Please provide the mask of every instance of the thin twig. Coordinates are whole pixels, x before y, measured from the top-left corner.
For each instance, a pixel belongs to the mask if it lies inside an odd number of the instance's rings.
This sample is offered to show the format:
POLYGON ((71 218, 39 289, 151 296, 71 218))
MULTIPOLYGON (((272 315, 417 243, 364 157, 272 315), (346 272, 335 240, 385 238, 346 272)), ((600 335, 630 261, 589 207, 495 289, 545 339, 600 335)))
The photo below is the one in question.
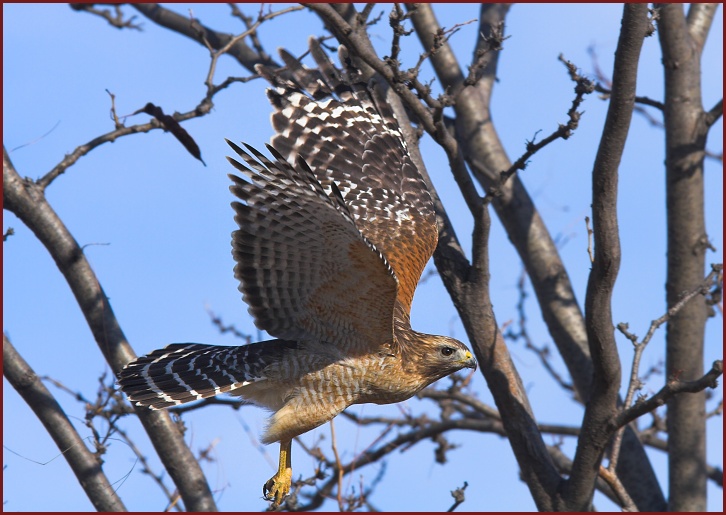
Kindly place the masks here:
POLYGON ((118 129, 122 128, 123 126, 118 117, 116 112, 115 101, 115 95, 107 89, 105 91, 108 93, 111 99, 111 111, 110 109, 111 118, 113 119, 115 128, 118 129))
POLYGON ((134 23, 134 19, 138 18, 134 15, 126 20, 124 20, 122 11, 119 5, 114 5, 115 16, 108 10, 95 9, 94 4, 76 3, 71 3, 70 7, 77 11, 85 11, 103 18, 112 26, 119 29, 125 28, 142 31, 142 25, 134 23))
POLYGON ((492 52, 497 52, 502 50, 504 41, 510 37, 504 35, 504 22, 501 21, 491 27, 491 33, 488 37, 481 33, 479 34, 482 39, 483 45, 479 45, 474 55, 474 59, 472 63, 468 68, 469 72, 463 83, 464 87, 477 85, 476 84, 482 76, 481 72, 488 64, 492 57, 492 52))
MULTIPOLYGON (((590 56, 596 78, 598 81, 595 85, 595 91, 601 93, 607 97, 611 94, 612 82, 608 76, 603 71, 600 67, 597 54, 595 50, 594 46, 590 46, 587 50, 590 56)), ((662 112, 665 107, 663 103, 643 96, 635 96, 635 102, 641 104, 656 108, 662 112)))
POLYGON ((233 409, 237 410, 244 406, 252 404, 252 403, 241 398, 236 398, 213 396, 197 402, 186 403, 181 405, 177 405, 166 410, 170 413, 180 415, 184 413, 193 411, 212 405, 220 405, 232 407, 233 409))
POLYGON ((525 286, 527 275, 526 269, 523 266, 517 285, 519 293, 519 298, 516 306, 519 317, 518 324, 519 329, 517 333, 510 329, 505 332, 502 328, 502 333, 504 337, 516 341, 520 338, 524 340, 525 348, 534 352, 538 357, 542 365, 545 369, 560 387, 567 391, 574 392, 574 388, 572 384, 566 381, 555 369, 553 365, 550 361, 550 353, 548 345, 539 348, 535 345, 530 336, 527 329, 527 319, 525 307, 525 302, 528 295, 526 291, 525 286))
MULTIPOLYGON (((228 40, 219 50, 215 51, 205 36, 206 32, 196 19, 192 19, 191 24, 197 31, 197 35, 209 50, 212 58, 205 83, 208 89, 205 96, 194 109, 183 114, 175 113, 172 118, 178 122, 206 115, 210 112, 213 106, 212 97, 233 83, 250 81, 257 76, 243 78, 229 77, 216 87, 213 83, 213 78, 219 57, 228 52, 237 43, 255 31, 261 23, 287 13, 303 9, 303 6, 293 6, 259 16, 250 29, 228 40)), ((117 126, 115 130, 97 137, 85 144, 78 147, 66 157, 36 183, 43 189, 47 188, 53 180, 62 174, 82 157, 97 147, 105 143, 113 142, 120 137, 131 134, 148 132, 155 129, 163 128, 162 124, 155 119, 148 123, 126 127, 117 126)), ((89 10, 84 8, 80 10, 89 10)))
POLYGON ((464 492, 468 486, 468 482, 464 481, 463 486, 452 491, 451 490, 451 494, 455 501, 453 505, 446 512, 453 512, 460 505, 465 501, 465 497, 464 492))
MULTIPOLYGON (((73 151, 65 156, 57 165, 37 181, 37 185, 43 190, 49 186, 53 181, 81 158, 102 144, 114 142, 118 138, 132 134, 149 132, 149 131, 162 128, 161 123, 154 119, 148 123, 119 128, 95 138, 86 143, 79 146, 73 151)), ((199 113, 196 109, 183 114, 175 114, 174 117, 177 121, 181 121, 204 115, 206 113, 199 113)))
MULTIPOLYGON (((376 4, 374 3, 367 3, 363 9, 358 15, 358 19, 357 20, 358 24, 363 25, 369 25, 368 19, 372 11, 376 4)), ((377 19, 373 20, 373 23, 377 22, 383 15, 383 11, 382 10, 377 19)))
POLYGON ((11 153, 16 150, 32 145, 46 137, 56 129, 60 123, 60 120, 54 124, 54 126, 45 133, 31 141, 22 144, 9 150, 10 154, 11 153))
POLYGON ((35 372, 14 347, 7 336, 3 333, 3 375, 33 411, 50 435, 82 486, 84 491, 95 508, 100 511, 125 511, 126 509, 122 501, 117 495, 100 465, 100 456, 89 451, 75 428, 55 398, 42 382, 35 372))
POLYGON ((699 392, 707 388, 716 388, 718 385, 718 379, 723 373, 723 360, 714 361, 710 370, 699 379, 692 381, 681 381, 672 375, 661 390, 648 399, 637 402, 625 411, 621 411, 612 421, 612 425, 619 428, 631 422, 644 414, 649 412, 663 405, 670 399, 676 395, 683 393, 694 393, 699 392))
POLYGON ((334 419, 330 419, 331 441, 331 446, 334 454, 337 473, 337 481, 338 485, 337 494, 337 500, 340 511, 343 512, 344 508, 342 499, 343 485, 343 476, 344 478, 342 463, 337 448, 337 440, 335 430, 334 419))
POLYGON ((230 332, 236 337, 241 339, 245 341, 245 344, 250 344, 252 341, 252 335, 242 332, 237 329, 234 324, 225 325, 221 317, 222 316, 217 315, 208 307, 205 309, 210 317, 212 323, 217 327, 221 334, 226 334, 224 333, 230 332))
POLYGON ((558 59, 564 63, 571 78, 575 83, 575 97, 567 114, 569 119, 565 124, 561 124, 554 132, 539 142, 535 144, 536 134, 531 141, 527 141, 525 153, 521 156, 506 170, 500 173, 499 184, 490 188, 487 193, 488 201, 491 201, 491 197, 500 195, 503 187, 510 177, 519 170, 524 170, 528 164, 528 160, 537 152, 552 142, 558 139, 568 139, 577 128, 582 113, 577 111, 585 96, 593 92, 594 88, 593 82, 577 73, 577 68, 560 54, 558 59))
POLYGON ((412 13, 404 13, 399 4, 395 3, 389 15, 389 23, 392 29, 393 35, 392 34, 391 53, 388 59, 390 65, 394 67, 398 67, 398 56, 400 52, 400 40, 401 36, 409 36, 413 31, 413 29, 406 31, 400 23, 410 17, 412 13))
MULTIPOLYGON (((145 474, 151 477, 154 482, 161 490, 168 501, 167 507, 171 506, 174 501, 175 496, 175 492, 169 489, 164 482, 164 473, 155 473, 146 457, 131 439, 126 431, 121 428, 117 428, 117 433, 130 448, 135 455, 141 465, 141 473, 145 474)), ((176 502, 173 507, 178 511, 185 511, 183 506, 176 502)))
MULTIPOLYGON (((661 111, 663 111, 665 107, 663 103, 659 101, 648 98, 650 97, 640 96, 635 96, 635 102, 641 104, 656 108, 661 111)), ((611 94, 611 90, 599 83, 595 83, 595 91, 604 95, 603 98, 607 98, 611 94)))
POLYGON ((585 220, 587 235, 587 250, 588 254, 591 264, 594 263, 594 259, 592 243, 593 230, 590 226, 590 220, 589 216, 585 216, 585 220))
POLYGON ((631 512, 638 511, 637 507, 625 488, 616 474, 614 470, 610 470, 600 466, 599 471, 599 475, 610 487, 618 498, 622 509, 622 511, 631 512))

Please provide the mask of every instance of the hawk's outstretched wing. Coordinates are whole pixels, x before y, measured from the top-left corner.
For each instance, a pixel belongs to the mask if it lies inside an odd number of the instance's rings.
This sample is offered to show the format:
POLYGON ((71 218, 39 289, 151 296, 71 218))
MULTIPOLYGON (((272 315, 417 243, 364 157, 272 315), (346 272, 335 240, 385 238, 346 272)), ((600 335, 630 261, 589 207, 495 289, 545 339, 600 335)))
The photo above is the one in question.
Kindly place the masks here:
POLYGON ((295 167, 285 161, 271 146, 267 147, 276 160, 272 162, 247 144, 247 149, 257 160, 238 146, 227 141, 246 164, 227 158, 250 182, 230 174, 235 184, 229 188, 242 202, 233 202, 239 229, 233 233, 233 255, 236 261, 235 275, 241 282, 240 288, 258 327, 283 340, 312 340, 330 342, 355 352, 368 352, 393 339, 393 313, 398 280, 384 257, 358 230, 335 186, 329 194, 325 192, 303 159, 299 159, 295 167))
POLYGON ((303 155, 317 179, 330 195, 333 182, 337 185, 358 228, 388 260, 399 282, 398 299, 408 314, 418 281, 437 244, 438 233, 433 202, 426 185, 410 158, 397 122, 389 106, 365 85, 342 77, 325 55, 316 40, 312 39, 309 45, 321 71, 305 68, 285 51, 281 54, 294 81, 284 79, 263 67, 258 67, 258 71, 277 87, 267 93, 276 110, 272 115, 272 123, 277 133, 271 140, 272 145, 290 162, 303 155), (327 96, 326 101, 315 100, 327 96))

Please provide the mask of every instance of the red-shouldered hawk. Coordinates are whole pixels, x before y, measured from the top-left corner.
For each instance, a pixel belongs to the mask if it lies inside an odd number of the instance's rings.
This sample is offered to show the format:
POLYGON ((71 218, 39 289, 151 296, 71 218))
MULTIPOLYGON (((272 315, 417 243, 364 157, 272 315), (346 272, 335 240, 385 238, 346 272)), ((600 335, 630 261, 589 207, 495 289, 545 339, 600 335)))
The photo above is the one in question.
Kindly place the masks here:
POLYGON ((351 69, 343 76, 335 69, 314 39, 310 47, 320 71, 305 68, 283 50, 290 80, 259 66, 258 71, 276 87, 267 93, 275 109, 271 119, 277 134, 267 147, 274 159, 269 159, 247 144, 245 149, 227 141, 244 163, 228 159, 246 179, 232 175, 231 191, 240 201, 233 204, 239 229, 233 233, 232 243, 236 278, 256 325, 278 339, 235 347, 175 343, 131 362, 120 373, 119 385, 135 404, 159 409, 228 392, 274 411, 262 439, 263 443, 281 442, 279 470, 263 487, 264 497, 278 506, 291 488, 291 439, 330 420, 353 403, 386 404, 406 400, 431 383, 464 367, 475 368, 477 363, 465 345, 452 338, 419 333, 411 329, 409 314, 416 285, 436 246, 438 235, 433 203, 423 179, 410 158, 397 123, 389 107, 364 85, 356 82, 351 69))

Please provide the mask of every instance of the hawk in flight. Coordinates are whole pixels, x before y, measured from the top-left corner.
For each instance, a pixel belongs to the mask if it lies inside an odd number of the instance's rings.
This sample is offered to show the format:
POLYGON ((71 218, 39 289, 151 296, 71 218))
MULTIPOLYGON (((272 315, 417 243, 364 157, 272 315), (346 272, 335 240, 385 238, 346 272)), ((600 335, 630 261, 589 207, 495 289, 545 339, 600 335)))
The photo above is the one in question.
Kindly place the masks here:
POLYGON ((314 39, 310 50, 320 69, 307 69, 288 53, 280 51, 287 68, 286 76, 258 65, 258 72, 274 85, 267 93, 273 106, 272 123, 277 133, 267 147, 272 160, 248 145, 229 144, 241 160, 228 159, 243 177, 231 175, 235 220, 240 227, 232 234, 234 272, 255 324, 277 339, 235 347, 198 344, 173 344, 130 362, 120 373, 119 385, 134 404, 159 409, 226 393, 240 396, 272 411, 262 443, 280 442, 279 470, 263 487, 264 497, 278 506, 291 488, 291 443, 293 438, 325 423, 354 403, 386 404, 404 401, 435 381, 465 367, 476 368, 476 361, 465 345, 453 338, 420 333, 411 329, 409 313, 416 285, 436 246, 438 234, 433 202, 425 183, 408 154, 399 126, 389 106, 349 67, 345 73, 336 69, 314 39))

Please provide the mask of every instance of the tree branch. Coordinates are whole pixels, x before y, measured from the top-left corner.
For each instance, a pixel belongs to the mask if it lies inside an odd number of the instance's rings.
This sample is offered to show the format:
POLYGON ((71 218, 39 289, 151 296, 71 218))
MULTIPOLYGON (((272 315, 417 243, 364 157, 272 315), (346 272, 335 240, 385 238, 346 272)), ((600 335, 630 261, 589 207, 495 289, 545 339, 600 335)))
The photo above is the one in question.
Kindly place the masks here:
MULTIPOLYGON (((502 195, 494 200, 493 206, 526 267, 549 331, 573 378, 578 398, 584 401, 589 394, 592 364, 590 363, 583 317, 565 269, 553 240, 520 180, 516 176, 502 188, 502 195)), ((457 138, 461 143, 463 153, 475 177, 485 190, 498 181, 500 172, 509 168, 512 164, 507 157, 492 121, 489 105, 495 81, 499 52, 494 52, 490 61, 480 72, 479 81, 472 87, 463 89, 455 104, 456 117, 455 121, 457 138)), ((449 45, 445 43, 430 59, 443 88, 452 89, 459 87, 465 78, 449 45)), ((412 19, 423 48, 429 48, 432 43, 431 38, 440 28, 429 5, 421 4, 412 19)), ((486 36, 502 23, 509 7, 505 5, 484 4, 481 9, 480 32, 486 36)), ((480 39, 478 46, 486 43, 480 39)))
MULTIPOLYGON (((662 102, 652 99, 648 97, 640 96, 636 96, 634 101, 638 104, 646 105, 657 109, 661 111, 665 108, 662 102)), ((599 83, 596 83, 594 89, 596 92, 601 93, 605 96, 609 98, 611 90, 599 83)))
POLYGON ((720 99, 706 114, 706 118, 705 122, 707 127, 711 127, 714 124, 723 116, 723 99, 720 99))
MULTIPOLYGON (((722 279, 723 265, 714 265, 712 271, 698 287, 685 294, 681 300, 660 317, 652 321, 649 329, 642 341, 638 344, 636 336, 628 331, 628 325, 623 323, 618 324, 617 328, 632 342, 635 348, 633 358, 629 383, 623 410, 630 409, 635 392, 641 388, 642 384, 638 376, 641 358, 646 347, 657 329, 678 313, 691 299, 700 294, 704 296, 708 294, 710 285, 718 286, 718 282, 722 279)), ((620 445, 622 440, 623 430, 621 429, 616 434, 610 454, 610 462, 608 466, 609 471, 614 472, 619 457, 620 445)))
MULTIPOLYGON (((77 147, 74 151, 67 155, 52 169, 37 181, 36 185, 42 190, 45 190, 53 181, 81 158, 102 144, 115 142, 118 138, 132 134, 145 133, 155 129, 163 129, 162 123, 155 119, 148 123, 118 128, 112 131, 97 137, 86 143, 77 147)), ((174 113, 173 118, 177 121, 182 121, 207 114, 211 109, 211 104, 208 109, 204 109, 202 113, 198 108, 183 114, 174 113)))
MULTIPOLYGON (((182 114, 176 113, 171 117, 176 123, 208 114, 213 107, 212 98, 219 92, 235 82, 245 82, 257 76, 253 66, 260 62, 277 66, 266 55, 260 56, 245 45, 243 39, 254 34, 261 24, 278 16, 302 9, 302 6, 294 6, 265 14, 261 13, 255 21, 248 24, 247 30, 236 36, 218 33, 201 25, 196 19, 191 20, 157 5, 147 4, 133 4, 137 9, 156 23, 194 39, 209 50, 211 58, 206 80, 207 92, 205 96, 193 110, 182 114), (218 85, 214 85, 213 80, 218 58, 225 54, 229 54, 236 58, 246 67, 255 73, 253 77, 245 78, 229 77, 218 85)), ((114 142, 118 138, 131 134, 142 133, 161 128, 168 130, 160 120, 152 120, 151 122, 127 127, 121 126, 117 121, 115 130, 97 137, 78 147, 37 182, 43 190, 54 180, 82 157, 104 143, 114 142)), ((85 8, 76 10, 90 10, 85 8)))
POLYGON ((73 10, 80 11, 84 11, 98 16, 104 19, 112 26, 119 29, 127 28, 142 31, 142 25, 133 23, 137 16, 131 16, 125 21, 119 4, 114 6, 115 16, 108 10, 95 9, 94 4, 76 3, 70 3, 69 5, 73 10))
POLYGON ((17 351, 4 333, 3 338, 3 374, 37 416, 62 453, 95 509, 102 512, 127 511, 125 506, 112 487, 101 466, 102 460, 87 449, 84 442, 58 403, 33 370, 17 351))
POLYGON ((557 130, 536 144, 534 138, 526 144, 526 152, 519 158, 506 170, 500 173, 499 184, 488 189, 488 193, 492 194, 497 196, 501 194, 501 188, 509 179, 515 173, 526 168, 529 159, 536 153, 547 145, 560 138, 566 140, 571 136, 573 131, 577 129, 582 113, 577 111, 582 102, 585 95, 592 93, 594 89, 594 85, 590 80, 579 75, 574 65, 568 61, 560 53, 559 60, 563 62, 568 69, 571 79, 576 83, 575 90, 576 95, 568 112, 568 121, 564 124, 560 124, 557 130))
POLYGON ((590 508, 595 482, 603 454, 613 433, 601 430, 616 412, 620 385, 621 367, 614 336, 611 306, 612 293, 620 264, 620 248, 617 213, 618 170, 629 129, 633 112, 639 55, 649 26, 647 4, 625 4, 621 32, 616 51, 613 76, 613 91, 593 170, 592 205, 593 213, 594 260, 588 282, 585 303, 586 324, 589 346, 593 361, 593 380, 590 398, 586 406, 582 429, 573 463, 573 471, 566 483, 564 497, 567 508, 582 511, 590 508))
MULTIPOLYGON (((691 25, 684 15, 683 6, 675 4, 659 4, 658 32, 665 80, 664 111, 666 154, 667 262, 666 301, 669 308, 678 303, 684 291, 689 291, 702 282, 705 272, 706 252, 709 246, 704 209, 704 160, 708 128, 702 102, 700 41, 691 38, 691 30, 698 39, 707 35, 706 11, 701 7, 692 12, 691 25)), ((706 469, 706 435, 705 392, 699 394, 671 397, 668 402, 667 426, 669 447, 669 511, 702 511, 706 509, 707 482, 706 469)), ((689 303, 668 321, 666 336, 666 370, 669 375, 678 374, 685 380, 694 381, 704 375, 704 335, 709 309, 705 301, 695 301, 689 303)))
MULTIPOLYGON (((585 400, 588 396, 591 364, 587 358, 584 326, 572 323, 582 319, 565 271, 556 250, 523 188, 516 179, 509 188, 505 187, 502 198, 494 203, 511 239, 517 247, 531 277, 546 321, 575 381, 577 389, 585 400), (530 246, 537 241, 536 249, 530 246)), ((468 161, 480 182, 486 177, 483 171, 503 170, 510 166, 494 131, 487 107, 494 81, 496 58, 476 86, 476 92, 465 89, 454 106, 456 113, 457 135, 465 138, 464 149, 468 161)), ((454 87, 463 77, 452 54, 447 54, 445 46, 432 56, 431 60, 444 87, 454 87)), ((632 455, 641 459, 634 462, 641 473, 630 475, 630 483, 635 490, 646 479, 656 492, 660 492, 657 482, 640 445, 630 432, 628 442, 634 447, 632 455)), ((431 9, 427 6, 420 6, 417 13, 412 19, 425 48, 431 44, 426 35, 436 33, 437 26, 427 18, 420 22, 422 15, 431 9)), ((482 10, 482 33, 488 33, 489 27, 496 24, 499 18, 492 13, 499 13, 494 6, 484 6, 482 10)), ((664 506, 662 494, 653 496, 650 492, 638 499, 639 506, 664 506)))
MULTIPOLYGON (((342 466, 342 474, 346 475, 365 466, 378 461, 400 448, 409 446, 417 442, 431 438, 437 435, 453 429, 466 429, 487 432, 492 425, 498 423, 485 420, 458 419, 432 423, 402 434, 378 447, 369 449, 355 457, 349 462, 342 466)), ((321 506, 338 484, 338 477, 339 471, 334 462, 327 463, 331 468, 331 477, 320 486, 307 504, 294 507, 296 511, 311 511, 321 506)))
MULTIPOLYGON (((228 34, 211 29, 201 24, 196 20, 192 20, 175 12, 165 8, 158 4, 130 4, 150 21, 189 38, 205 46, 205 40, 213 48, 218 50, 225 46, 233 37, 228 34)), ((275 67, 279 66, 275 61, 260 55, 241 40, 237 40, 227 53, 232 56, 249 71, 254 73, 254 66, 259 63, 269 66, 275 67)))
POLYGON ((704 46, 719 4, 717 3, 694 3, 689 6, 687 18, 688 33, 694 44, 696 52, 700 55, 704 46))
MULTIPOLYGON (((24 180, 19 177, 4 147, 3 156, 3 195, 4 207, 16 215, 35 235, 51 255, 70 287, 101 351, 116 375, 126 364, 136 357, 116 319, 107 297, 78 244, 44 197, 43 190, 38 184, 28 179, 24 180)), ((161 459, 178 488, 188 510, 207 511, 215 508, 213 497, 199 465, 171 420, 167 412, 137 408, 137 413, 161 459)))
POLYGON ((460 505, 465 501, 465 497, 464 490, 468 487, 468 483, 464 480, 463 486, 452 491, 451 490, 451 494, 454 499, 454 504, 446 512, 453 512, 460 505))
POLYGON ((700 392, 708 388, 716 388, 718 385, 717 379, 723 374, 723 360, 714 361, 710 370, 704 376, 692 381, 683 381, 671 376, 662 389, 650 398, 646 400, 638 402, 634 405, 621 413, 613 420, 613 424, 617 427, 621 427, 631 422, 644 414, 664 405, 667 401, 681 393, 695 393, 700 392))

